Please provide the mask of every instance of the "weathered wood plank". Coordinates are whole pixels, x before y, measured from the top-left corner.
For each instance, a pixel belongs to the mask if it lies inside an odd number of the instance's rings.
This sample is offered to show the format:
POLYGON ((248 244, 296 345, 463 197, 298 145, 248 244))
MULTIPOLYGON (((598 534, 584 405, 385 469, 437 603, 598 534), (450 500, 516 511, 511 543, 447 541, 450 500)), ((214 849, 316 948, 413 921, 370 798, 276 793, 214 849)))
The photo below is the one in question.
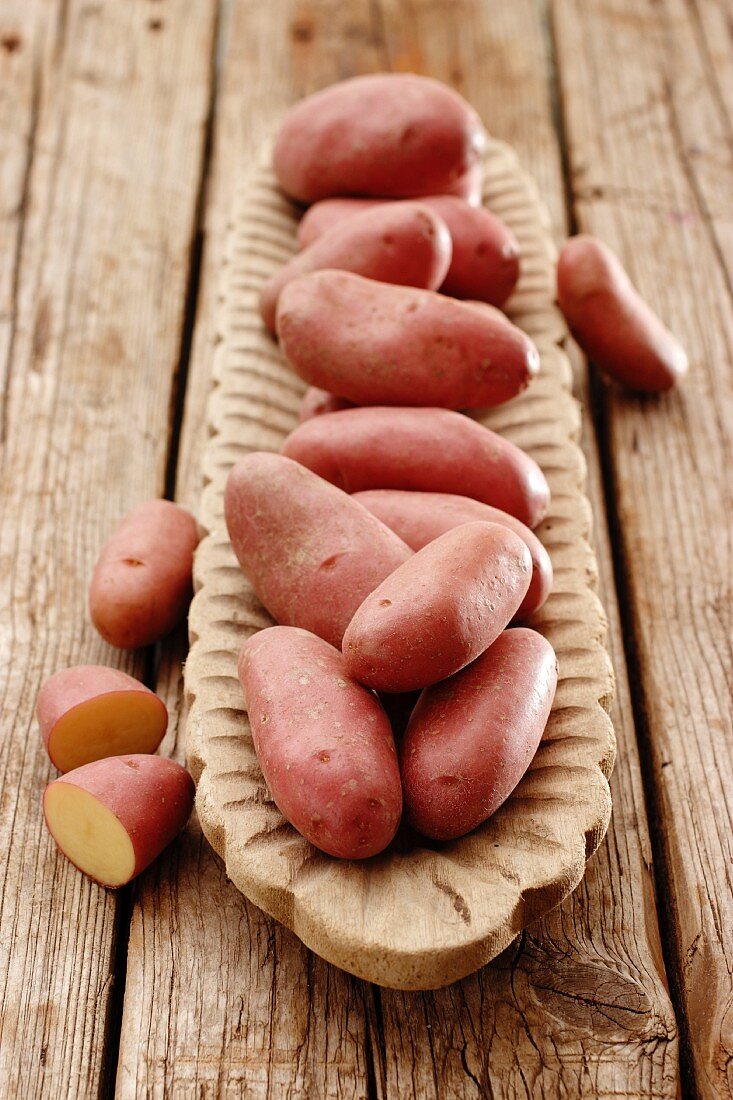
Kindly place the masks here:
POLYGON ((96 550, 124 508, 163 489, 172 384, 177 362, 209 84, 214 13, 208 0, 170 0, 162 10, 143 0, 123 4, 47 3, 5 5, 0 20, 0 244, 0 350, 4 388, 0 544, 1 696, 2 700, 0 830, 0 1094, 10 1097, 97 1096, 104 1085, 118 907, 114 896, 94 886, 58 855, 43 826, 39 801, 52 770, 41 748, 32 710, 42 678, 70 662, 101 661, 133 666, 103 644, 86 620, 86 586, 96 550))
MULTIPOLYGON (((193 821, 177 846, 142 885, 133 910, 117 1085, 119 1097, 230 1096, 241 1090, 254 1097, 367 1097, 373 1068, 368 1029, 374 1028, 373 990, 312 956, 294 936, 245 900, 227 880, 222 866, 193 821)), ((178 467, 176 497, 196 509, 201 489, 200 448, 205 438, 205 409, 215 344, 215 319, 218 278, 232 193, 237 173, 271 132, 276 119, 294 98, 360 68, 380 67, 369 3, 328 4, 328 43, 313 42, 316 6, 277 0, 265 4, 250 0, 233 5, 224 26, 222 80, 217 101, 213 163, 205 216, 205 258, 178 467)), ((181 650, 164 661, 158 688, 170 706, 180 698, 180 665, 186 649, 181 639, 181 650)), ((184 761, 183 728, 173 723, 176 755, 184 761)))
POLYGON ((671 952, 687 1020, 687 1033, 698 1094, 709 1098, 733 1095, 733 905, 731 821, 733 814, 733 657, 731 652, 733 541, 731 534, 733 431, 733 324, 730 198, 733 189, 730 120, 721 87, 730 87, 731 53, 723 6, 706 2, 606 0, 555 0, 555 24, 576 214, 579 226, 602 237, 621 254, 639 288, 682 337, 691 353, 692 375, 678 394, 646 401, 603 386, 603 406, 622 557, 647 760, 658 812, 658 850, 663 852, 663 886, 672 934, 671 952))
MULTIPOLYGON (((591 493, 598 519, 602 593, 612 616, 613 655, 620 684, 614 716, 620 741, 620 762, 613 781, 617 814, 607 841, 592 864, 582 890, 494 966, 443 993, 416 995, 376 992, 307 957, 295 940, 239 898, 193 828, 174 856, 180 873, 144 883, 133 917, 118 1087, 122 1097, 196 1088, 213 1097, 245 1084, 253 1095, 466 1095, 626 1095, 675 1096, 677 1085, 675 1025, 662 974, 646 822, 593 435, 588 435, 591 493), (320 977, 307 998, 302 993, 306 968, 320 977), (334 1067, 324 1041, 330 1035, 344 1062, 334 1067), (273 1063, 268 1057, 269 1028, 279 1037, 273 1063), (262 938, 275 945, 270 955, 262 949, 262 938), (282 989, 298 991, 285 1002, 282 989)), ((212 184, 206 209, 206 252, 178 475, 178 497, 195 507, 201 483, 199 456, 214 345, 212 323, 228 208, 237 168, 268 134, 275 118, 293 97, 351 73, 382 67, 421 69, 453 82, 479 105, 494 133, 514 143, 537 178, 559 233, 564 230, 564 203, 559 151, 552 128, 546 51, 541 22, 531 0, 496 6, 482 3, 278 3, 235 5, 228 28, 212 184)), ((160 687, 173 700, 179 689, 175 669, 165 668, 160 687)))

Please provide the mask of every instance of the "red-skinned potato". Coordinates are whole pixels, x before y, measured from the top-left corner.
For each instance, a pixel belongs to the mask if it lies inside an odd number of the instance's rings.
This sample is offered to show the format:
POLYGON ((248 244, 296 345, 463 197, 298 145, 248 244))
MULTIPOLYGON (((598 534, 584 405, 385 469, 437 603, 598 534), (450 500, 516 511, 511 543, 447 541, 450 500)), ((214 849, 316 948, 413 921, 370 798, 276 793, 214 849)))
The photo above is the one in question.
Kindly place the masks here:
POLYGON ((458 494, 480 500, 516 517, 532 528, 545 516, 550 498, 549 488, 540 467, 514 444, 467 417, 449 410, 406 408, 358 408, 323 414, 300 425, 286 439, 281 452, 351 494, 368 489, 399 489, 458 494))
POLYGON ((299 407, 298 418, 299 423, 328 412, 340 411, 347 408, 353 407, 351 403, 342 398, 336 396, 316 387, 309 387, 304 394, 299 407))
POLYGON ((178 505, 166 500, 150 500, 129 512, 103 547, 94 570, 89 593, 90 612, 94 625, 105 640, 118 648, 136 648, 154 643, 170 632, 183 618, 191 597, 193 553, 198 542, 196 522, 191 514, 178 505))
POLYGON ((461 199, 470 206, 476 207, 481 205, 484 179, 484 170, 482 162, 478 160, 467 171, 452 184, 443 189, 442 193, 454 196, 461 199))
POLYGON ((361 405, 415 405, 462 409, 499 405, 522 392, 539 369, 539 354, 531 339, 500 312, 489 307, 460 302, 428 290, 389 285, 346 272, 325 270, 298 277, 286 285, 280 294, 277 312, 277 330, 283 352, 290 366, 304 381, 361 405))
POLYGON ((246 642, 240 654, 238 668, 256 751, 267 785, 280 811, 317 848, 340 858, 366 858, 383 850, 393 838, 400 819, 402 803, 401 786, 394 741, 389 721, 377 698, 348 674, 341 652, 311 633, 290 627, 276 626, 257 633, 246 642))
POLYGON ((474 521, 494 522, 507 527, 515 532, 526 544, 532 559, 532 575, 527 593, 517 612, 518 620, 527 617, 542 606, 552 590, 553 578, 552 562, 544 546, 529 528, 515 517, 494 507, 466 497, 452 494, 426 493, 397 490, 371 490, 354 494, 355 498, 401 538, 409 546, 416 552, 450 529, 474 521))
POLYGON ((529 766, 537 750, 549 716, 557 684, 557 661, 551 645, 542 635, 523 627, 505 631, 477 660, 452 677, 424 690, 411 716, 399 753, 408 822, 423 835, 438 840, 450 840, 468 833, 490 817, 510 795, 529 766))
POLYGON ((386 692, 405 692, 425 687, 452 675, 481 654, 498 636, 515 615, 526 594, 532 571, 530 552, 520 537, 502 525, 479 522, 454 528, 427 545, 382 582, 360 605, 343 636, 343 652, 347 669, 356 679, 373 689, 386 692))
POLYGON ((436 80, 411 74, 381 73, 347 79, 312 95, 295 105, 285 116, 274 145, 274 167, 279 184, 288 195, 308 204, 329 196, 355 194, 402 198, 412 198, 449 189, 475 164, 485 144, 485 132, 476 112, 456 93, 436 80))
POLYGON ((560 252, 557 274, 558 303, 578 344, 586 354, 598 367, 630 389, 653 393, 671 389, 688 371, 688 358, 684 348, 637 292, 617 257, 603 242, 590 236, 580 235, 567 241, 560 252))
POLYGON ((164 702, 142 683, 122 671, 104 666, 82 665, 61 670, 45 681, 37 697, 36 713, 42 738, 51 761, 59 771, 66 772, 96 760, 125 753, 154 754, 166 732, 168 715, 164 702))
POLYGON ((388 284, 406 285, 434 290, 441 285, 449 269, 452 252, 451 237, 443 220, 430 208, 418 202, 388 202, 359 213, 345 224, 328 230, 286 264, 265 284, 260 297, 260 312, 267 327, 274 333, 278 299, 285 285, 299 276, 321 269, 335 269, 347 271, 388 284))
POLYGON ((459 199, 449 196, 432 196, 425 203, 442 218, 449 230, 453 247, 452 260, 447 274, 441 286, 442 293, 461 299, 473 299, 499 307, 503 306, 515 289, 520 274, 520 254, 518 242, 510 229, 495 215, 483 207, 471 207, 459 199))
MULTIPOLYGON (((472 207, 454 196, 427 196, 420 201, 439 215, 448 228, 452 242, 452 257, 449 270, 440 288, 444 294, 463 299, 473 299, 500 307, 505 303, 515 288, 519 277, 520 265, 519 245, 513 233, 499 218, 483 207, 472 207)), ((315 204, 304 214, 298 229, 299 244, 304 247, 339 226, 343 228, 365 210, 381 204, 383 200, 348 198, 332 198, 315 204)))
POLYGON ((121 887, 141 873, 183 829, 192 811, 195 789, 190 774, 177 763, 157 756, 132 754, 98 760, 71 771, 52 782, 43 793, 43 808, 47 827, 60 850, 76 867, 100 884, 112 888, 121 887))
POLYGON ((402 541, 353 498, 290 459, 267 452, 254 452, 238 462, 230 472, 225 489, 225 517, 232 545, 244 573, 267 610, 280 624, 302 627, 339 648, 346 627, 361 601, 388 575, 413 554, 402 541))

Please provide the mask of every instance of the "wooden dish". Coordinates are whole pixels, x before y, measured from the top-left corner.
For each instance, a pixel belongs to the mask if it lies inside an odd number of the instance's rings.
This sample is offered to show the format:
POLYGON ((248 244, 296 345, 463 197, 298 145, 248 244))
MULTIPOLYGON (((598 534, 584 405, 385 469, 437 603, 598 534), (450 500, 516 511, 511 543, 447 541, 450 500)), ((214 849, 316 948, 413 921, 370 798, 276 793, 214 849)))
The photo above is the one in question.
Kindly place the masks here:
POLYGON ((230 879, 246 896, 293 931, 316 953, 349 972, 384 986, 401 989, 434 989, 467 975, 500 953, 524 928, 560 902, 581 880, 586 862, 606 832, 611 808, 608 780, 615 754, 615 737, 607 711, 614 679, 604 644, 606 621, 595 591, 596 561, 588 541, 592 514, 584 492, 585 464, 578 444, 580 411, 571 393, 571 366, 560 345, 568 333, 554 303, 554 250, 545 209, 511 149, 492 140, 487 154, 484 202, 513 228, 522 248, 522 277, 507 312, 538 343, 542 370, 527 392, 503 407, 476 417, 528 451, 541 464, 553 491, 549 514, 537 532, 550 552, 555 570, 555 590, 532 624, 549 638, 558 655, 560 676, 555 704, 542 744, 527 775, 501 810, 471 835, 446 845, 403 846, 367 861, 342 862, 318 852, 285 821, 270 797, 255 756, 236 672, 237 652, 247 635, 272 623, 244 579, 230 546, 223 518, 223 490, 230 465, 252 449, 276 450, 294 425, 303 383, 289 371, 260 320, 256 303, 262 282, 295 251, 295 211, 278 191, 266 157, 243 180, 236 200, 223 279, 214 387, 209 404, 210 438, 204 456, 205 487, 199 519, 208 533, 197 550, 194 598, 190 615, 191 650, 185 670, 188 762, 198 784, 197 807, 203 831, 224 862, 230 879))

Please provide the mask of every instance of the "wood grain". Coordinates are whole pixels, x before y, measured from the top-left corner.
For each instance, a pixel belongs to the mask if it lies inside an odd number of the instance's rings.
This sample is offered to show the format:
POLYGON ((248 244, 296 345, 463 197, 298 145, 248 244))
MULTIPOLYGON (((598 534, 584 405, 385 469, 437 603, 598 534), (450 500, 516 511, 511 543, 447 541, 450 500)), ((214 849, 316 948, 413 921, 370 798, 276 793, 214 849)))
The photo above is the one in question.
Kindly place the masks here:
POLYGON ((1 562, 2 711, 0 801, 0 1092, 7 1097, 97 1095, 103 1085, 112 993, 117 904, 115 897, 90 883, 58 855, 43 826, 39 798, 52 773, 32 715, 42 678, 69 663, 101 661, 142 668, 104 645, 88 623, 85 606, 88 577, 100 543, 126 507, 163 489, 173 376, 176 368, 209 80, 212 10, 207 0, 169 2, 156 30, 148 0, 124 4, 48 3, 5 5, 0 19, 1 297, 0 336, 3 394, 1 562))
POLYGON ((729 106, 721 89, 730 86, 730 63, 720 57, 722 7, 708 2, 580 3, 556 0, 555 21, 576 215, 580 226, 599 235, 620 253, 638 287, 687 344, 692 363, 691 376, 679 393, 647 402, 604 385, 603 405, 627 598, 628 627, 635 640, 634 666, 648 763, 659 817, 658 848, 663 854, 663 885, 677 978, 685 1010, 695 1083, 701 1097, 733 1096, 733 903, 731 821, 733 814, 733 655, 731 649, 733 544, 729 533, 733 488, 729 474, 733 452, 733 317, 729 197, 733 186, 729 106))
MULTIPOLYGON (((444 1095, 563 1095, 675 1096, 677 1087, 675 1023, 662 975, 645 810, 614 592, 592 424, 587 443, 603 601, 611 619, 612 649, 619 688, 613 712, 621 750, 612 782, 616 810, 608 837, 589 866, 582 889, 522 944, 472 980, 442 994, 376 994, 346 978, 344 986, 329 982, 329 1000, 309 1007, 293 997, 288 1029, 281 1014, 278 1032, 284 1053, 297 1049, 304 1034, 309 1055, 321 1065, 321 1091, 327 1095, 437 1095, 445 1073, 444 1095), (351 1067, 338 1076, 316 1042, 312 1021, 318 1016, 349 1023, 341 1035, 351 1067), (600 1010, 592 1008, 601 988, 609 995, 600 1010), (370 1062, 353 1061, 353 1053, 364 1050, 370 1062), (551 977, 562 966, 563 982, 551 977), (596 1034, 597 1020, 608 1024, 596 1034)), ((552 126, 546 37, 536 4, 528 0, 504 4, 462 3, 457 14, 444 3, 299 3, 277 0, 266 5, 239 2, 226 22, 223 76, 217 105, 215 154, 206 212, 206 251, 178 475, 179 498, 195 506, 200 490, 200 452, 205 441, 204 408, 216 344, 212 324, 227 217, 235 181, 231 166, 255 152, 281 109, 296 96, 349 74, 390 65, 421 68, 458 84, 479 105, 494 133, 515 145, 538 181, 560 236, 565 228, 560 153, 552 126)), ((227 1095, 250 1064, 264 1064, 258 1037, 271 1023, 277 1005, 271 967, 249 968, 245 945, 228 949, 235 962, 230 979, 202 964, 222 927, 210 914, 199 924, 176 921, 173 900, 185 911, 204 894, 231 913, 236 936, 254 922, 253 910, 225 879, 217 861, 193 841, 187 845, 183 875, 164 894, 172 903, 159 904, 156 889, 141 893, 129 959, 127 1007, 122 1047, 126 1054, 125 1096, 138 1090, 158 1096, 175 1081, 195 1081, 206 1095, 227 1095), (183 977, 175 965, 179 955, 203 961, 183 977), (141 1011, 153 1021, 149 1032, 136 1025, 141 1011), (197 1020, 187 1008, 192 987, 197 1020), (185 1060, 196 1049, 197 1067, 185 1060)), ((305 961, 294 938, 264 917, 285 981, 301 989, 305 961)), ((303 1092, 296 1058, 287 1093, 303 1092)), ((338 973, 311 957, 310 966, 332 977, 338 973)), ((168 699, 177 695, 177 681, 171 676, 168 699)), ((259 1089, 266 1096, 267 1069, 259 1089)))
MULTIPOLYGON (((356 1098, 373 1095, 374 1064, 380 1059, 372 989, 310 954, 293 935, 250 903, 232 886, 194 819, 184 834, 184 842, 160 862, 161 887, 154 881, 142 883, 133 912, 117 1086, 119 1097, 187 1095, 230 1096, 245 1088, 251 1096, 356 1098), (199 912, 197 921, 181 920, 178 914, 199 912), (213 944, 217 950, 216 965, 208 964, 213 944)), ((176 483, 176 498, 198 510, 202 485, 201 453, 207 437, 206 408, 217 341, 215 326, 227 226, 237 177, 233 167, 256 155, 281 113, 296 96, 345 75, 344 66, 372 68, 380 65, 370 3, 328 4, 329 47, 312 50, 313 9, 292 0, 250 1, 233 4, 222 18, 222 74, 216 102, 214 148, 204 213, 205 252, 176 483)), ((188 648, 182 639, 179 652, 164 657, 158 688, 171 708, 182 696, 181 662, 188 648)), ((176 724, 176 757, 186 759, 181 726, 176 724)))

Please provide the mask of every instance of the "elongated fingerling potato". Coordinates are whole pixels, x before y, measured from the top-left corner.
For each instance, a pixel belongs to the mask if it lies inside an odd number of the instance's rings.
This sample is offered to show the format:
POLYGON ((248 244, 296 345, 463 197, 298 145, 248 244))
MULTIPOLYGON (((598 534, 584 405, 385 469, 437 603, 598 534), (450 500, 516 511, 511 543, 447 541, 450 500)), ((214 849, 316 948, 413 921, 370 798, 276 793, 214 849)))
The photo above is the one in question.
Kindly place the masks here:
POLYGON ((268 328, 274 332, 278 299, 284 287, 296 277, 322 269, 335 269, 347 271, 388 284, 396 284, 434 290, 441 285, 449 269, 452 252, 451 237, 443 220, 430 208, 419 203, 405 201, 396 203, 388 202, 360 212, 340 226, 329 229, 278 271, 264 286, 260 300, 260 312, 268 328))
POLYGON ((94 570, 89 593, 90 612, 94 625, 105 640, 119 648, 136 648, 154 643, 170 632, 184 617, 192 592, 193 553, 198 542, 198 530, 193 516, 183 508, 167 500, 150 500, 129 512, 103 547, 94 570))
POLYGON ((661 392, 674 386, 688 371, 688 358, 684 348, 637 292, 617 257, 602 241, 589 236, 581 235, 567 240, 560 253, 557 274, 558 303, 575 338, 585 353, 599 368, 631 389, 647 392, 661 392))
POLYGON ((347 272, 324 270, 298 277, 285 285, 278 300, 277 331, 284 354, 291 368, 308 383, 360 404, 441 406, 453 410, 498 405, 519 394, 539 370, 539 353, 530 338, 496 309, 476 307, 427 290, 390 285, 347 272))
POLYGON ((352 407, 351 403, 342 398, 336 396, 316 387, 309 387, 304 394, 299 407, 298 416, 299 424, 327 412, 333 412, 352 407))
POLYGON ((516 517, 532 528, 545 516, 550 498, 549 488, 540 467, 526 454, 504 438, 459 413, 442 409, 390 408, 353 408, 323 415, 299 425, 287 438, 281 452, 349 493, 370 489, 401 489, 460 494, 490 504, 516 517))
POLYGON ((402 798, 397 756, 389 720, 376 697, 350 676, 340 652, 313 634, 290 627, 273 627, 255 634, 243 646, 238 665, 256 753, 273 799, 285 817, 315 846, 331 855, 352 859, 369 857, 383 850, 393 838, 401 816, 402 798))
POLYGON ((266 452, 255 452, 240 460, 230 472, 225 489, 225 517, 232 545, 241 567, 264 606, 280 624, 305 628, 339 648, 345 629, 361 601, 388 575, 413 554, 396 535, 354 499, 290 459, 266 452))
POLYGON ((529 766, 537 750, 549 716, 557 685, 557 663, 553 648, 542 635, 523 627, 505 631, 478 659, 452 677, 425 689, 412 713, 400 750, 406 815, 411 825, 425 836, 439 840, 449 840, 470 832, 494 813, 509 796, 529 766))
POLYGON ((195 788, 190 774, 176 762, 156 756, 130 754, 94 761, 67 773, 49 784, 44 793, 43 808, 47 827, 60 850, 74 865, 101 885, 113 888, 123 886, 146 869, 183 828, 192 812, 195 788))
POLYGON ((512 530, 496 524, 478 522, 454 528, 427 545, 382 582, 361 604, 343 635, 343 652, 348 670, 357 680, 378 691, 405 692, 421 688, 450 676, 482 653, 515 615, 526 594, 531 576, 531 556, 525 544, 512 530))
POLYGON ((367 195, 411 198, 449 189, 475 164, 485 144, 485 132, 476 112, 457 93, 435 80, 411 74, 381 73, 347 79, 312 95, 295 105, 286 115, 277 135, 274 151, 274 167, 279 184, 287 194, 300 201, 309 203, 334 195, 367 195))
POLYGON ((548 553, 536 535, 521 521, 497 508, 466 497, 450 494, 413 492, 401 490, 370 490, 353 494, 355 498, 401 538, 409 546, 416 552, 447 531, 466 523, 478 521, 498 523, 514 531, 526 544, 532 559, 532 575, 527 593, 517 612, 517 618, 522 619, 540 608, 551 592, 553 581, 552 563, 548 553))
POLYGON ((104 666, 82 665, 60 670, 45 681, 38 696, 36 710, 41 736, 52 763, 63 773, 96 760, 125 753, 154 753, 166 732, 168 715, 164 702, 142 683, 122 671, 104 666))
POLYGON ((516 287, 520 271, 520 254, 519 245, 512 231, 495 215, 483 207, 472 207, 459 199, 447 196, 430 196, 424 203, 443 219, 449 231, 453 247, 451 264, 441 287, 442 293, 462 299, 474 299, 499 307, 504 305, 516 287))

